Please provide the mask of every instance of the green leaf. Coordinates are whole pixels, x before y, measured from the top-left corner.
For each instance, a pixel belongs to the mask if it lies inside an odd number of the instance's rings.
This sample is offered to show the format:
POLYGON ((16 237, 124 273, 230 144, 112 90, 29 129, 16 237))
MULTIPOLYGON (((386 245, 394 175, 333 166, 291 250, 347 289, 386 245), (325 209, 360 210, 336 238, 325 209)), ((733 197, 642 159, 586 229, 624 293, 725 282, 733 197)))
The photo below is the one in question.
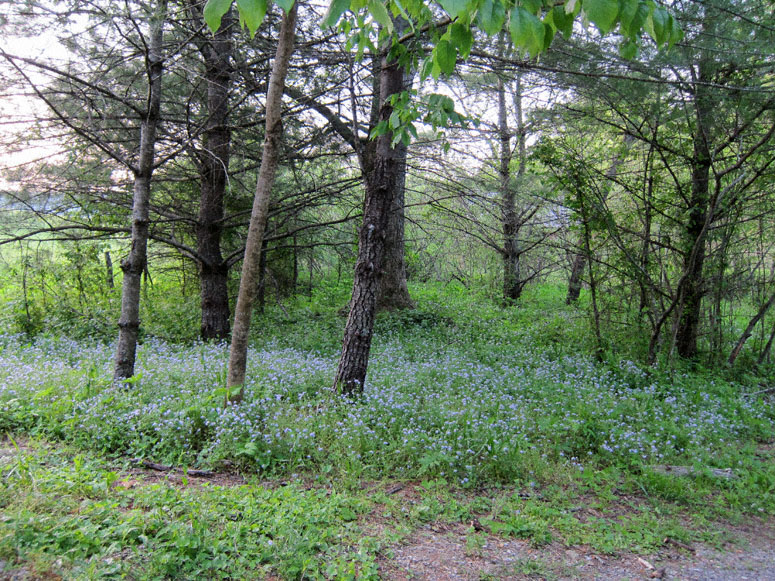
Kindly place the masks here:
POLYGON ((512 38, 515 45, 527 49, 532 57, 538 54, 544 49, 545 32, 544 25, 538 18, 521 7, 516 7, 511 10, 509 27, 512 38))
POLYGON ((455 69, 457 54, 455 49, 450 42, 442 39, 437 44, 434 50, 435 59, 438 64, 440 71, 444 74, 451 74, 455 69))
POLYGON ((266 0, 237 0, 237 5, 239 10, 241 21, 246 25, 251 36, 254 36, 261 24, 265 16, 267 8, 267 4, 266 0))
POLYGON ((541 9, 543 4, 542 0, 521 0, 520 5, 531 13, 537 15, 541 9))
POLYGON ((542 23, 544 31, 544 39, 542 49, 542 51, 548 50, 553 40, 555 35, 555 31, 553 27, 546 23, 542 23))
POLYGON ((356 513, 351 509, 347 507, 341 507, 339 513, 341 519, 346 522, 352 521, 357 519, 356 513))
POLYGON ((650 12, 649 6, 643 2, 634 2, 634 5, 631 3, 635 0, 624 0, 620 14, 621 27, 623 34, 633 40, 639 38, 643 29, 650 12))
POLYGON ((502 0, 483 0, 477 14, 477 18, 479 25, 488 35, 492 36, 498 33, 502 28, 505 21, 505 7, 502 0))
POLYGON ((438 0, 443 9, 453 18, 459 17, 462 13, 466 11, 468 2, 465 0, 438 0))
POLYGON ((329 5, 328 9, 321 22, 321 28, 328 28, 334 26, 339 20, 344 13, 350 6, 350 0, 332 0, 329 5))
POLYGON ((386 29, 391 34, 393 30, 393 23, 384 4, 379 0, 369 0, 368 7, 369 12, 376 21, 386 29))
POLYGON ((638 51, 638 47, 637 43, 632 40, 628 38, 623 42, 619 44, 619 52, 623 59, 631 60, 637 56, 638 51))
POLYGON ((433 80, 438 80, 441 74, 441 69, 436 59, 433 59, 432 62, 431 70, 430 71, 430 75, 435 79, 433 80))
POLYGON ((649 32, 659 47, 666 43, 670 38, 672 31, 672 19, 669 15, 666 10, 656 5, 650 16, 651 28, 649 32))
POLYGON ((619 18, 620 22, 621 30, 624 35, 629 37, 633 36, 631 29, 631 24, 638 10, 640 4, 639 0, 620 0, 619 18))
POLYGON ((208 0, 204 8, 204 18, 207 25, 212 32, 216 32, 220 27, 223 16, 227 13, 232 4, 232 0, 208 0))
POLYGON ((385 134, 389 131, 387 121, 382 120, 373 128, 369 136, 369 139, 375 139, 375 138, 385 134))
POLYGON ((392 131, 400 126, 400 120, 399 113, 397 110, 393 110, 389 118, 389 127, 392 131))
POLYGON ((672 22, 671 31, 670 37, 668 41, 668 48, 670 48, 677 42, 681 41, 684 37, 684 33, 679 24, 670 16, 672 22))
POLYGON ((293 6, 295 0, 274 0, 275 4, 276 4, 282 8, 286 13, 286 14, 290 12, 290 11, 293 6))
POLYGON ((457 48, 461 58, 467 58, 472 47, 474 39, 471 30, 466 26, 459 22, 455 22, 450 27, 450 40, 457 48))
POLYGON ((420 68, 419 76, 421 82, 428 78, 429 75, 431 75, 432 68, 434 64, 434 58, 427 58, 422 61, 420 68))
POLYGON ((572 34, 575 15, 572 13, 567 13, 561 5, 553 8, 551 12, 547 14, 547 19, 552 26, 562 33, 565 38, 569 39, 572 34))
POLYGON ((617 0, 584 0, 583 5, 584 11, 591 22, 595 24, 602 34, 607 34, 616 23, 619 10, 619 4, 617 0))

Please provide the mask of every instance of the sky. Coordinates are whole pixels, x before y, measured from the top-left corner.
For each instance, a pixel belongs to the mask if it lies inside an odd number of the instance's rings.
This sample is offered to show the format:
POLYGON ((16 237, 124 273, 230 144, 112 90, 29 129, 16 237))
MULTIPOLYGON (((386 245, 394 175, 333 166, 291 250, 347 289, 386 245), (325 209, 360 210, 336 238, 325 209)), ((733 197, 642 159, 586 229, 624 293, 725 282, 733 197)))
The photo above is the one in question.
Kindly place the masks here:
MULTIPOLYGON (((22 145, 17 142, 27 136, 31 126, 30 121, 37 116, 46 115, 46 107, 23 86, 0 87, 0 155, 0 191, 15 187, 6 181, 5 176, 7 171, 55 156, 63 151, 57 143, 49 141, 34 141, 22 145)), ((6 29, 0 36, 0 50, 11 55, 50 60, 61 59, 64 50, 53 33, 43 30, 38 34, 29 37, 9 34, 6 29)), ((5 60, 0 57, 0 80, 9 77, 15 80, 20 78, 17 72, 12 69, 5 60)), ((33 70, 25 70, 31 79, 37 83, 46 83, 45 75, 33 70)))

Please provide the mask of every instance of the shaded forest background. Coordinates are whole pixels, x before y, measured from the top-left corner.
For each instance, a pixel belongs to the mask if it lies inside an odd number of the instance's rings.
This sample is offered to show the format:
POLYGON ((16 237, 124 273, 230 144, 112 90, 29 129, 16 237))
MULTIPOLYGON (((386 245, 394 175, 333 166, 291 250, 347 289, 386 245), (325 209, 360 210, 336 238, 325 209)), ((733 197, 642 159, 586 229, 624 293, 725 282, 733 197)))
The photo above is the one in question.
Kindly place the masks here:
MULTIPOLYGON (((401 139, 379 300, 381 310, 413 309, 424 285, 443 286, 447 292, 485 298, 518 310, 536 294, 547 293, 575 308, 574 313, 588 328, 583 347, 600 358, 625 356, 649 364, 687 359, 699 365, 768 372, 775 325, 770 309, 775 300, 773 246, 773 19, 766 2, 674 2, 668 7, 684 34, 669 50, 646 39, 637 50, 579 24, 572 40, 558 34, 549 50, 536 59, 504 34, 479 38, 454 73, 424 80, 405 71, 401 84, 414 92, 412 139, 401 139)), ((6 106, 2 228, 2 319, 9 332, 112 338, 118 318, 122 269, 127 273, 133 190, 141 178, 150 180, 148 263, 135 273, 142 286, 140 337, 153 335, 172 340, 229 338, 253 195, 264 142, 266 93, 281 13, 271 9, 254 39, 241 30, 232 11, 216 35, 205 27, 202 2, 165 2, 159 60, 152 41, 157 4, 96 2, 5 3, 2 87, 6 106), (155 112, 155 158, 144 163, 138 146, 151 109, 153 66, 162 66, 159 102, 155 112), (48 47, 38 51, 30 41, 45 28, 48 47), (24 150, 41 152, 37 159, 17 161, 24 150)), ((380 131, 379 50, 345 27, 320 29, 325 7, 304 4, 301 9, 283 100, 280 160, 266 218, 256 309, 287 309, 303 296, 316 298, 347 312, 366 186, 374 169, 374 133, 380 131)), ((416 41, 412 51, 425 51, 444 29, 416 41)))

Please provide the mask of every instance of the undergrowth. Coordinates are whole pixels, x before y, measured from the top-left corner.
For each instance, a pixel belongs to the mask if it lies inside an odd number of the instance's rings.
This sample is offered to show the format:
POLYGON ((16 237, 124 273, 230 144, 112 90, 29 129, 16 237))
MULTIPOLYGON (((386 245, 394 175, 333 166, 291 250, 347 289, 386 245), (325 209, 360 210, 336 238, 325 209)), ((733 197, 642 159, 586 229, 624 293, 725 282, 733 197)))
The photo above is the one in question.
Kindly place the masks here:
POLYGON ((416 290, 418 310, 380 315, 364 396, 356 401, 340 399, 331 390, 343 322, 339 303, 315 296, 273 309, 257 319, 243 404, 224 408, 227 346, 146 338, 140 347, 135 378, 120 387, 111 383, 113 346, 101 340, 48 335, 7 335, 0 337, 0 430, 58 441, 116 460, 139 457, 182 466, 218 469, 227 464, 262 478, 312 481, 312 491, 285 486, 282 491, 149 490, 107 501, 111 471, 67 465, 64 473, 31 465, 4 471, 5 536, 0 546, 5 555, 31 555, 51 565, 56 554, 70 555, 88 578, 131 561, 162 577, 177 569, 181 555, 191 555, 183 577, 241 577, 249 570, 278 571, 286 578, 345 577, 347 567, 364 577, 377 551, 337 537, 343 514, 357 516, 365 499, 358 493, 338 497, 314 493, 334 483, 343 491, 357 491, 365 480, 420 481, 432 484, 423 502, 410 510, 411 523, 446 518, 463 522, 476 512, 491 534, 528 538, 537 545, 557 539, 568 544, 588 544, 603 552, 656 546, 665 538, 688 539, 684 511, 691 511, 696 521, 775 514, 775 465, 770 445, 775 435, 772 401, 757 385, 738 383, 708 370, 647 368, 626 358, 597 362, 588 354, 586 315, 559 303, 555 293, 529 295, 523 307, 507 309, 431 286, 416 290), (629 510, 625 519, 580 520, 568 508, 589 500, 629 510), (65 499, 55 506, 28 507, 24 478, 35 480, 35 488, 65 499), (482 489, 498 490, 499 504, 451 503, 457 489, 474 496, 482 489), (690 466, 694 478, 661 474, 660 465, 690 466), (70 489, 56 490, 56 486, 74 486, 88 501, 67 500, 70 489), (524 498, 524 490, 553 496, 551 503, 524 498), (132 553, 131 558, 108 561, 111 547, 132 553), (732 479, 715 478, 712 468, 731 469, 732 479), (292 538, 290 546, 265 549, 280 538, 292 538), (236 541, 258 543, 235 553, 236 541), (303 512, 312 522, 294 524, 303 512), (300 513, 287 512, 284 504, 298 506, 300 513), (88 535, 103 535, 95 545, 88 535), (343 571, 325 569, 333 563, 343 571))

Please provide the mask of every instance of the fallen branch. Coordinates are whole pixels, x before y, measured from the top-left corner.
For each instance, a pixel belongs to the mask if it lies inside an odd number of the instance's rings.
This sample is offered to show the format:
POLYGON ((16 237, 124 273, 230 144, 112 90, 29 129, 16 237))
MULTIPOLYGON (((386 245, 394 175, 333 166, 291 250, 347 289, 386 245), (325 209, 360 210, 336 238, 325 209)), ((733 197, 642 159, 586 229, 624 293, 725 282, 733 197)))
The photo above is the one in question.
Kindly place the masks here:
POLYGON ((743 394, 744 396, 749 397, 775 391, 775 387, 772 387, 764 389, 757 391, 743 394))
POLYGON ((687 544, 677 540, 670 537, 667 537, 663 540, 663 544, 672 544, 687 551, 688 551, 693 553, 697 551, 691 546, 687 544))
POLYGON ((733 479, 737 478, 731 468, 724 469, 710 468, 699 469, 689 466, 657 465, 653 465, 648 467, 652 470, 659 473, 680 476, 690 476, 695 477, 709 473, 716 477, 728 479, 733 479))
POLYGON ((162 472, 176 472, 185 474, 194 477, 211 477, 215 475, 215 473, 209 470, 189 469, 183 469, 168 465, 158 463, 145 459, 136 458, 130 459, 130 463, 145 468, 162 472))

